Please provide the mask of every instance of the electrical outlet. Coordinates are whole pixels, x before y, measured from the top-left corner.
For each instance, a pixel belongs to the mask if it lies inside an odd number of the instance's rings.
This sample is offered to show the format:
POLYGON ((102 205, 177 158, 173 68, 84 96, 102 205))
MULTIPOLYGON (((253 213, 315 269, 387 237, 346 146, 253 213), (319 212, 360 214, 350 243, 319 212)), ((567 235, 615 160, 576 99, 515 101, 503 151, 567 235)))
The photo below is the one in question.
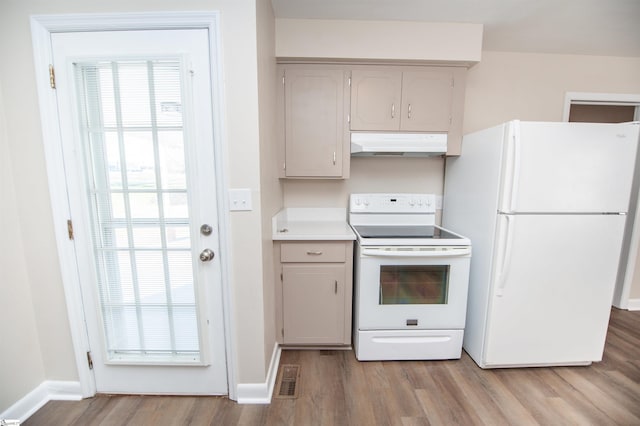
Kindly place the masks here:
POLYGON ((252 206, 251 189, 229 189, 230 211, 248 211, 252 210, 252 206))

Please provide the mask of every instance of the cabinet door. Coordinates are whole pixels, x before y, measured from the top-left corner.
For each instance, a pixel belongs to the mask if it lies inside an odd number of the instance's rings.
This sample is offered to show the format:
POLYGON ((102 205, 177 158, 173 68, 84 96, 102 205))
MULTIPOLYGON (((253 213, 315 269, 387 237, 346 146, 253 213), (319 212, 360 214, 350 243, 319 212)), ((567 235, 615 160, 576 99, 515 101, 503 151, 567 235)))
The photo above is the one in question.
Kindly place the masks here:
POLYGON ((343 146, 345 142, 344 70, 318 69, 286 68, 285 76, 285 177, 343 177, 343 146))
POLYGON ((403 71, 402 90, 402 112, 400 129, 409 131, 447 132, 450 126, 453 89, 453 76, 450 70, 444 69, 436 69, 420 71, 403 71))
POLYGON ((366 130, 370 131, 381 130, 398 130, 400 126, 402 73, 397 70, 360 70, 352 70, 351 83, 351 121, 350 126, 351 130, 366 130))
POLYGON ((283 343, 288 344, 343 344, 345 339, 344 333, 345 311, 344 305, 345 297, 345 264, 284 264, 283 269, 283 320, 284 336, 283 343))

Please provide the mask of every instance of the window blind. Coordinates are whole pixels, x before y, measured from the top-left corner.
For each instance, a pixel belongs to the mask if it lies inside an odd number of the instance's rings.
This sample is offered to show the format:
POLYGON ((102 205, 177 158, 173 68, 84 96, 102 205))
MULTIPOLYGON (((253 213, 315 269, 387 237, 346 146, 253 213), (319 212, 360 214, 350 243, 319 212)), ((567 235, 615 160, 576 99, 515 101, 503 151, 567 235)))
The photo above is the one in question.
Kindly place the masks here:
POLYGON ((76 63, 75 70, 87 183, 87 194, 92 210, 92 230, 102 317, 108 359, 112 361, 159 362, 197 362, 201 361, 196 291, 191 243, 183 118, 182 72, 180 60, 113 60, 76 63))

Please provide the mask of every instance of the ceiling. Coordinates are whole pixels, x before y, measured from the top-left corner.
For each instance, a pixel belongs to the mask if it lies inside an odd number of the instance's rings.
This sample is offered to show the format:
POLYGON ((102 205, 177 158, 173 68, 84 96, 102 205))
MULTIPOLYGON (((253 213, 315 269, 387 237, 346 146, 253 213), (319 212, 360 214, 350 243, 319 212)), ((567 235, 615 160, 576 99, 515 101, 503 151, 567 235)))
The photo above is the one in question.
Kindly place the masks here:
POLYGON ((640 57, 640 0, 271 0, 276 18, 366 20, 387 20, 437 22, 476 23, 484 24, 483 50, 640 57))

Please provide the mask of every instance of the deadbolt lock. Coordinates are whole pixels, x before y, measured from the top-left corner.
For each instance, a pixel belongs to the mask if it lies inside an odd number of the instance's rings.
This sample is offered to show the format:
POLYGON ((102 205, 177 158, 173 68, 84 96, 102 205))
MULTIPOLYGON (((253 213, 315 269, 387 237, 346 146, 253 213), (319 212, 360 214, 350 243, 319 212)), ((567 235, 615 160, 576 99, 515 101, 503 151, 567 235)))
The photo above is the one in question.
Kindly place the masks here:
POLYGON ((209 225, 208 224, 204 224, 200 227, 200 231, 202 235, 209 236, 213 232, 213 228, 209 225))

